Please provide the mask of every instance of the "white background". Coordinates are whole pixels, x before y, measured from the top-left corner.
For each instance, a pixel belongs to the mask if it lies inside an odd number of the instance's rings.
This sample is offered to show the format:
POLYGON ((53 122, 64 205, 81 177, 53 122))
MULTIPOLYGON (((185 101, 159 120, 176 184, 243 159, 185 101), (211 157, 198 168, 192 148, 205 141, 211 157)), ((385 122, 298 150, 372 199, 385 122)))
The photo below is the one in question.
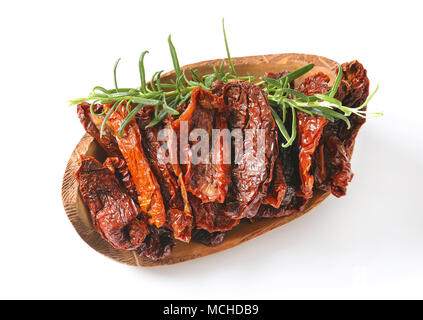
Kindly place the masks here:
POLYGON ((421 206, 423 173, 422 78, 422 8, 419 1, 227 1, 86 1, 10 1, 1 3, 0 16, 1 171, 0 270, 0 298, 181 298, 423 298, 423 211, 421 206), (384 118, 369 120, 359 134, 352 165, 355 176, 346 197, 339 199, 332 197, 308 215, 246 244, 212 256, 177 265, 150 269, 135 268, 119 264, 95 252, 81 240, 67 219, 61 201, 61 183, 67 160, 84 132, 73 108, 68 106, 67 99, 86 95, 94 85, 113 86, 112 68, 116 58, 122 57, 118 74, 120 86, 138 86, 137 60, 141 50, 150 49, 146 64, 148 76, 158 69, 171 70, 166 36, 171 33, 182 65, 225 56, 221 27, 221 17, 225 18, 232 56, 241 56, 290 52, 309 53, 322 55, 342 63, 357 58, 368 70, 372 89, 380 83, 380 90, 370 105, 371 110, 385 112, 384 118))

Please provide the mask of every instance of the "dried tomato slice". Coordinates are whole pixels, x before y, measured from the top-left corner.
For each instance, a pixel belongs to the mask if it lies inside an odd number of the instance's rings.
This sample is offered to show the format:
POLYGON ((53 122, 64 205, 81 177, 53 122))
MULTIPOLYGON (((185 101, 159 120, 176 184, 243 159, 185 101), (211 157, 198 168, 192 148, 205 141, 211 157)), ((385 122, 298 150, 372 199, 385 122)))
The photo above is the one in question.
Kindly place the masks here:
POLYGON ((235 161, 232 166, 232 183, 226 204, 225 213, 232 218, 239 219, 246 217, 251 218, 256 215, 260 206, 267 194, 268 189, 273 176, 273 170, 278 151, 277 144, 277 132, 275 123, 265 94, 260 87, 248 82, 240 81, 232 81, 225 85, 223 93, 225 101, 231 111, 231 115, 229 119, 229 126, 231 130, 240 130, 243 136, 242 147, 243 150, 242 155, 236 155, 236 142, 233 145, 235 161), (264 140, 262 144, 258 143, 262 140, 264 140))
MULTIPOLYGON (((109 156, 118 157, 122 158, 122 155, 120 151, 112 130, 108 127, 105 128, 102 137, 100 137, 100 128, 104 118, 104 116, 95 117, 90 111, 91 104, 84 102, 77 105, 77 113, 82 125, 88 134, 92 136, 109 156)), ((99 104, 93 104, 93 111, 97 114, 103 113, 103 106, 99 104)))
POLYGON ((114 248, 127 250, 134 249, 140 246, 149 232, 145 222, 136 218, 141 214, 141 210, 131 197, 123 191, 118 181, 112 172, 95 159, 91 157, 81 155, 80 161, 80 165, 75 175, 79 184, 79 188, 82 199, 89 209, 94 227, 104 239, 108 241, 114 248))
MULTIPOLYGON (((159 185, 155 176, 150 167, 149 162, 142 148, 142 140, 140 130, 134 118, 124 127, 123 137, 120 137, 119 130, 122 123, 127 114, 126 106, 122 105, 121 107, 111 114, 108 120, 108 124, 113 130, 120 150, 127 164, 138 193, 138 201, 141 209, 148 219, 149 224, 155 224, 157 228, 163 226, 166 221, 165 209, 159 185)), ((105 108, 106 112, 111 106, 106 104, 105 108)))
POLYGON ((142 138, 142 143, 151 168, 157 178, 163 198, 166 209, 168 227, 174 232, 174 238, 185 242, 189 242, 191 238, 191 231, 193 227, 193 218, 186 191, 182 189, 184 186, 179 186, 177 181, 178 177, 175 176, 172 165, 167 159, 168 155, 166 154, 161 142, 158 139, 158 132, 165 127, 161 124, 148 128, 147 127, 154 117, 154 107, 150 106, 144 106, 137 116, 142 138))
POLYGON ((201 141, 191 141, 186 145, 180 145, 180 150, 183 155, 183 160, 181 165, 184 175, 183 180, 186 190, 205 202, 224 202, 227 194, 230 181, 230 164, 226 164, 224 160, 225 144, 221 139, 214 139, 213 129, 218 130, 226 129, 226 118, 228 114, 223 99, 203 89, 196 87, 191 94, 191 100, 187 108, 179 117, 171 123, 172 128, 181 136, 184 124, 187 126, 187 137, 193 133, 193 130, 198 129, 207 134, 209 139, 207 148, 208 154, 201 154, 197 159, 199 163, 193 163, 194 154, 201 141))
MULTIPOLYGON (((319 143, 324 128, 329 121, 325 118, 318 116, 312 115, 299 111, 297 113, 297 125, 299 146, 300 176, 302 183, 300 195, 307 199, 311 198, 313 194, 314 177, 310 172, 312 161, 312 157, 319 143)), ((309 96, 319 93, 324 93, 328 91, 329 77, 320 72, 312 76, 306 78, 297 88, 297 90, 309 96)))

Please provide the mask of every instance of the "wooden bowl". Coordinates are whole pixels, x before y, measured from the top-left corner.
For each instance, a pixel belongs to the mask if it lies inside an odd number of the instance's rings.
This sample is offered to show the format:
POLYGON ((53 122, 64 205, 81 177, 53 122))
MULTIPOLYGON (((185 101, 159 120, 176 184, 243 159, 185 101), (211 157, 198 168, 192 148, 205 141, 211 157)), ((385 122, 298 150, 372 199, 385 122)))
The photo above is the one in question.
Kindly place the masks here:
MULTIPOLYGON (((64 207, 67 215, 76 230, 83 240, 94 249, 106 256, 122 263, 135 266, 156 266, 173 264, 209 255, 230 248, 257 237, 271 230, 288 223, 310 211, 327 197, 330 193, 317 193, 308 204, 304 212, 285 217, 268 219, 262 219, 253 223, 243 221, 236 227, 227 233, 222 244, 210 247, 194 242, 188 244, 178 241, 175 246, 171 255, 160 261, 152 261, 146 258, 138 256, 135 252, 115 249, 96 232, 92 225, 89 211, 82 201, 78 189, 78 184, 74 176, 78 166, 78 159, 81 154, 93 156, 102 162, 107 157, 94 139, 86 133, 74 150, 67 165, 62 186, 62 195, 64 207)), ((281 72, 287 70, 291 71, 309 63, 315 63, 312 73, 321 71, 328 74, 332 83, 336 76, 336 62, 320 56, 301 54, 275 54, 269 55, 233 58, 233 62, 236 67, 238 74, 243 75, 261 76, 266 72, 281 72)), ((198 74, 202 75, 213 72, 213 66, 219 67, 221 60, 210 60, 186 66, 181 69, 194 68, 198 70, 198 74)), ((174 76, 174 72, 169 72, 163 76, 162 81, 168 80, 174 76)), ((298 83, 307 75, 297 79, 298 83)))

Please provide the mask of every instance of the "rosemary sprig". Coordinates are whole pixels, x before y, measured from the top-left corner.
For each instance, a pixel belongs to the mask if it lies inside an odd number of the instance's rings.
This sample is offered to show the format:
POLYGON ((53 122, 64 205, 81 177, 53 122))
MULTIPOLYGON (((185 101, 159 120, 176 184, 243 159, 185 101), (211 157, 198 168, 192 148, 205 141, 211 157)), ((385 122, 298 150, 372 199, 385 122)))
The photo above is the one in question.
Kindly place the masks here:
POLYGON ((351 126, 348 117, 354 114, 364 118, 370 115, 383 115, 380 113, 368 112, 362 110, 368 103, 379 88, 378 85, 375 90, 364 103, 360 107, 354 108, 343 106, 341 101, 334 98, 342 78, 342 67, 338 64, 338 74, 331 89, 326 93, 307 96, 300 92, 289 87, 289 83, 312 69, 314 65, 310 64, 294 71, 277 80, 263 77, 261 79, 268 98, 269 104, 271 105, 275 120, 282 135, 287 142, 281 145, 285 148, 291 146, 295 139, 297 130, 295 116, 295 109, 311 115, 317 115, 325 118, 332 122, 338 119, 343 120, 347 125, 348 130, 351 126), (292 123, 291 135, 289 135, 285 125, 286 119, 285 115, 287 106, 292 109, 293 118, 292 123), (275 116, 277 107, 283 111, 283 119, 275 116))
MULTIPOLYGON (((185 70, 181 70, 176 50, 169 35, 168 42, 176 79, 167 83, 161 83, 161 76, 163 70, 154 73, 148 86, 146 80, 144 64, 144 58, 148 51, 142 52, 139 59, 140 88, 119 88, 117 81, 117 68, 121 59, 117 60, 114 65, 113 72, 115 88, 109 90, 99 86, 94 87, 88 97, 70 100, 71 105, 87 101, 91 102, 90 111, 96 117, 104 116, 100 131, 102 137, 106 124, 112 113, 125 104, 128 113, 119 129, 119 134, 123 137, 125 127, 136 115, 145 104, 155 106, 154 118, 146 127, 153 127, 165 119, 167 115, 178 115, 177 107, 188 100, 194 88, 199 87, 210 90, 214 81, 218 79, 225 83, 233 79, 254 82, 255 78, 249 75, 240 77, 237 73, 231 57, 223 18, 222 26, 228 65, 228 71, 224 70, 225 62, 224 58, 218 67, 213 67, 213 73, 199 76, 196 69, 188 69, 190 78, 186 75, 185 70), (96 114, 93 107, 95 103, 111 105, 106 112, 96 114)), ((327 93, 308 96, 290 87, 290 83, 313 69, 314 64, 308 64, 278 79, 263 77, 256 84, 262 86, 267 95, 273 116, 280 131, 285 140, 281 147, 287 148, 294 142, 297 134, 296 121, 296 112, 301 111, 311 115, 317 115, 325 118, 332 122, 338 119, 345 121, 349 129, 350 123, 348 117, 354 114, 364 118, 370 115, 383 115, 379 113, 372 113, 362 110, 372 98, 378 89, 378 87, 359 108, 350 108, 342 105, 340 101, 334 98, 342 79, 342 67, 338 65, 338 74, 331 89, 327 93), (288 109, 291 109, 291 134, 285 127, 288 109), (282 118, 277 114, 276 109, 282 109, 282 118)))

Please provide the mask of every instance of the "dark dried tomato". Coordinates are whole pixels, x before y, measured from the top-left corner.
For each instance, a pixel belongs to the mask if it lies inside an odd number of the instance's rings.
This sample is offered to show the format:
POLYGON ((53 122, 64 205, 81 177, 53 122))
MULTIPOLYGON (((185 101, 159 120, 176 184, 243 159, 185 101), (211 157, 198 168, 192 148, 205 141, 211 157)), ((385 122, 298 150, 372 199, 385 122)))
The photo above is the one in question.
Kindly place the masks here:
POLYGON ((137 252, 140 256, 144 256, 154 261, 161 260, 165 258, 170 255, 175 244, 172 236, 172 232, 165 228, 157 228, 153 225, 149 226, 150 233, 145 240, 140 246, 137 250, 137 252))
MULTIPOLYGON (((277 146, 278 140, 276 126, 265 93, 257 86, 251 83, 242 81, 232 81, 225 85, 224 92, 224 99, 230 110, 231 114, 229 121, 229 126, 232 131, 237 130, 241 130, 243 137, 242 147, 243 151, 241 156, 233 154, 235 160, 232 166, 232 183, 226 204, 225 213, 232 218, 240 219, 245 217, 250 218, 254 217, 257 213, 260 206, 267 194, 268 188, 273 176, 273 170, 278 150, 277 146), (264 143, 260 144, 262 139, 264 143)), ((235 150, 236 140, 233 145, 233 150, 235 150)))
POLYGON ((187 164, 181 164, 184 175, 184 182, 186 190, 202 200, 204 202, 224 202, 227 194, 230 181, 230 164, 224 163, 224 156, 226 144, 222 142, 223 138, 217 139, 213 139, 213 129, 218 130, 224 130, 227 126, 227 109, 222 98, 218 97, 203 89, 199 88, 195 88, 191 95, 191 100, 187 109, 182 113, 178 119, 172 122, 173 129, 180 135, 184 121, 187 125, 187 135, 191 134, 193 129, 200 129, 207 133, 209 138, 207 151, 211 151, 206 155, 202 154, 198 158, 200 164, 193 164, 193 156, 195 148, 200 141, 192 141, 186 146, 179 146, 184 159, 187 164))
MULTIPOLYGON (((353 114, 349 118, 352 127, 348 129, 344 121, 340 120, 330 123, 324 128, 323 135, 314 160, 315 164, 315 169, 314 176, 316 180, 316 187, 326 191, 330 190, 335 196, 339 197, 345 195, 347 186, 353 176, 351 169, 350 160, 355 139, 359 130, 364 123, 365 119, 353 114)), ((355 108, 360 106, 367 98, 369 91, 369 80, 367 77, 367 72, 359 62, 355 60, 349 63, 342 64, 343 72, 343 77, 335 97, 342 101, 343 105, 355 108)))
POLYGON ((128 194, 124 192, 113 173, 94 158, 82 155, 80 161, 80 165, 75 175, 79 185, 80 194, 84 202, 89 208, 93 225, 103 238, 116 248, 127 250, 134 249, 141 245, 149 231, 145 223, 141 220, 136 219, 142 213, 138 206, 128 194))
POLYGON ((224 239, 225 235, 225 232, 217 232, 209 233, 208 231, 201 229, 193 231, 193 240, 201 243, 207 246, 216 246, 222 243, 224 239))
POLYGON ((204 203, 198 198, 194 196, 190 196, 190 202, 195 215, 196 221, 196 229, 203 229, 209 231, 207 232, 226 231, 231 229, 235 226, 238 225, 240 220, 236 219, 226 216, 224 210, 226 205, 214 202, 204 203))
POLYGON ((268 193, 265 199, 264 198, 263 204, 267 204, 272 206, 276 208, 279 208, 285 196, 287 190, 287 186, 285 180, 283 167, 281 158, 279 156, 276 161, 273 174, 273 178, 268 190, 268 193))
POLYGON ((103 164, 106 167, 113 173, 114 173, 118 180, 129 195, 136 201, 138 201, 138 193, 135 185, 129 171, 128 167, 126 163, 122 158, 116 157, 108 157, 103 164))
MULTIPOLYGON (((297 111, 297 131, 299 144, 300 174, 302 185, 300 195, 308 199, 313 196, 313 192, 314 178, 310 170, 312 163, 312 157, 318 145, 324 128, 329 121, 325 118, 314 115, 310 115, 300 111, 297 111)), ((320 93, 324 93, 328 91, 329 77, 320 72, 312 76, 306 78, 297 88, 297 90, 309 96, 320 93)))
MULTIPOLYGON (((90 108, 91 104, 84 102, 77 105, 77 113, 80 120, 83 126, 87 133, 91 135, 99 144, 109 156, 118 157, 122 158, 122 156, 112 130, 107 126, 105 128, 102 136, 100 139, 100 128, 104 118, 104 116, 96 117, 90 113, 90 108)), ((97 114, 101 114, 103 111, 103 106, 99 104, 93 104, 93 111, 97 114)))
POLYGON ((167 217, 167 224, 174 233, 174 238, 185 242, 189 242, 191 238, 191 232, 193 225, 193 218, 185 191, 178 185, 177 178, 174 174, 172 164, 167 161, 168 154, 165 153, 161 143, 158 139, 158 131, 164 128, 163 124, 148 128, 145 127, 151 122, 154 117, 154 106, 144 106, 137 116, 142 136, 142 143, 151 168, 157 178, 164 201, 167 217))

